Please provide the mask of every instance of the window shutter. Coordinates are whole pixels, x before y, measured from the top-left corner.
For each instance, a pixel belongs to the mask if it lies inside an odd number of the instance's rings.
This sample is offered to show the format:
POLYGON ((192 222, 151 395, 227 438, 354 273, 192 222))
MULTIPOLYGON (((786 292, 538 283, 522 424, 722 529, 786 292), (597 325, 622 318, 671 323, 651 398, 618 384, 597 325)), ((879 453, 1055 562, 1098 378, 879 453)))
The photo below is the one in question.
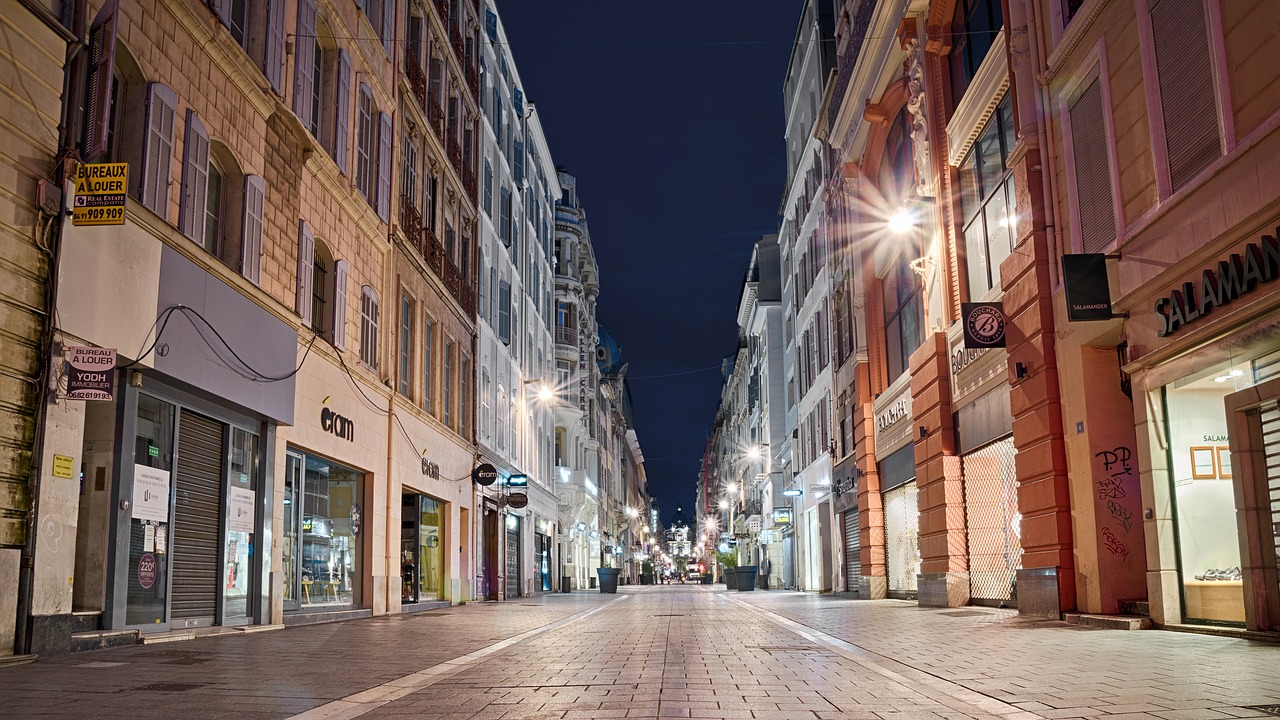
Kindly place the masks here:
POLYGON ((93 161, 108 151, 107 142, 111 116, 111 96, 115 49, 118 8, 118 0, 108 0, 97 14, 90 31, 89 61, 90 65, 87 91, 84 154, 85 161, 93 161))
POLYGON ((224 25, 230 28, 231 22, 233 0, 209 0, 209 4, 224 25))
POLYGON ((518 186, 524 182, 525 164, 524 147, 523 142, 519 139, 514 140, 514 181, 518 186))
POLYGON ((1100 252, 1115 239, 1115 223, 1109 164, 1107 151, 1100 80, 1096 80, 1068 106, 1071 129, 1071 160, 1074 172, 1079 232, 1084 253, 1100 252))
POLYGON ((144 165, 141 181, 141 199, 144 206, 167 220, 174 135, 174 118, 177 101, 176 92, 166 86, 156 83, 150 83, 148 90, 146 146, 143 153, 144 165))
POLYGON ((490 41, 496 43, 497 41, 497 32, 498 26, 496 13, 491 8, 486 8, 486 33, 490 41))
POLYGON ((1171 187, 1176 192, 1221 155, 1213 76, 1210 59, 1204 0, 1158 0, 1151 9, 1151 21, 1165 132, 1171 187))
POLYGON ((384 51, 389 59, 393 59, 395 35, 395 26, 396 4, 395 0, 384 0, 383 7, 383 12, 381 20, 381 34, 384 51))
POLYGON ((333 300, 333 342, 335 347, 340 350, 346 349, 347 326, 347 292, 349 265, 346 260, 339 260, 335 262, 333 300))
MULTIPOLYGON (((315 0, 300 0, 298 5, 297 32, 295 39, 295 79, 293 93, 293 110, 305 127, 310 127, 313 110, 314 77, 316 20, 315 0)), ((339 104, 343 96, 339 93, 339 104)))
POLYGON ((313 310, 315 246, 314 236, 305 220, 299 220, 299 234, 297 268, 296 309, 305 327, 310 327, 313 322, 312 312, 313 310))
POLYGON ((489 305, 487 311, 486 321, 490 323, 491 326, 496 323, 497 314, 496 305, 499 292, 496 267, 491 267, 490 270, 489 284, 490 288, 489 305))
POLYGON ((345 50, 340 50, 339 54, 337 78, 337 96, 336 100, 334 157, 340 171, 345 174, 348 172, 350 127, 351 87, 352 69, 350 57, 345 50))
POLYGON ((362 287, 361 300, 360 357, 362 362, 371 368, 376 369, 378 365, 378 326, 379 316, 378 303, 372 289, 367 285, 362 287))
POLYGON ((511 226, 512 200, 510 191, 506 187, 502 187, 500 194, 500 203, 499 232, 501 241, 509 248, 511 245, 510 230, 511 226))
POLYGON ((194 110, 188 108, 186 120, 182 198, 180 209, 179 226, 183 234, 198 243, 203 243, 206 214, 208 171, 210 140, 207 132, 194 110))
POLYGON ((263 72, 277 95, 281 95, 283 91, 283 71, 285 35, 285 0, 270 0, 268 11, 268 20, 266 36, 266 43, 263 59, 263 72))
POLYGON ((242 244, 241 274, 255 284, 260 284, 263 237, 263 225, 265 190, 265 180, 260 176, 250 175, 244 177, 244 214, 242 226, 242 244))
POLYGON ((498 332, 499 338, 503 343, 510 344, 511 336, 511 291, 510 284, 504 280, 499 282, 498 313, 498 332))
POLYGON ((377 160, 378 166, 377 210, 380 218, 385 222, 389 222, 390 216, 392 163, 393 159, 393 130, 391 117, 388 113, 379 112, 379 148, 377 160))

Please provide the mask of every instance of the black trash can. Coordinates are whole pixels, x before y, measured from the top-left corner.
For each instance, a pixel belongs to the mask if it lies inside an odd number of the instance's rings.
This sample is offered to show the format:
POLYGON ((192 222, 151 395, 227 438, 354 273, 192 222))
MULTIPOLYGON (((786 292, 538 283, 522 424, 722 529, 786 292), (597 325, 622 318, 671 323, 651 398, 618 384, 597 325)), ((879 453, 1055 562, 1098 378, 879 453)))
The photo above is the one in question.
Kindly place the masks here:
POLYGON ((599 580, 600 593, 617 593, 619 581, 620 568, 598 568, 597 573, 599 580))
POLYGON ((743 591, 754 591, 755 587, 758 570, 758 566, 739 566, 735 569, 737 582, 735 590, 743 591))
POLYGON ((572 586, 572 576, 562 576, 561 591, 563 593, 567 593, 571 592, 572 586))

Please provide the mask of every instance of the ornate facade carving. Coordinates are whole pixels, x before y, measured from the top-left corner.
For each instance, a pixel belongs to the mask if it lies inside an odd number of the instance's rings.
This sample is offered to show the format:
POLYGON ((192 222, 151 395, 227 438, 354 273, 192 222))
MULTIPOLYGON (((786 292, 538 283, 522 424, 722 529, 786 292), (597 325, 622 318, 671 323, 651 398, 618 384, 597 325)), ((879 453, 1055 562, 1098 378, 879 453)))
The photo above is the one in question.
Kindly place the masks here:
POLYGON ((906 107, 911 117, 911 134, 916 175, 915 193, 921 197, 934 197, 933 178, 926 100, 924 70, 924 53, 917 37, 910 37, 905 43, 908 54, 907 66, 908 96, 906 107))

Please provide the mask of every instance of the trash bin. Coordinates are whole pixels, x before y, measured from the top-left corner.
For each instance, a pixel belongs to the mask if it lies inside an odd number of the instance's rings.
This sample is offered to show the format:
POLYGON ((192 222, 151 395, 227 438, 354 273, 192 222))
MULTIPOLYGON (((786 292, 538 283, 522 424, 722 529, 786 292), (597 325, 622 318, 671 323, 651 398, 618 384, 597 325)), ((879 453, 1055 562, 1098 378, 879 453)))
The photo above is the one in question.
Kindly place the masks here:
POLYGON ((561 593, 567 593, 571 592, 572 580, 572 576, 562 576, 561 589, 561 593))
POLYGON ((589 589, 595 589, 597 586, 597 577, 589 577, 589 589))

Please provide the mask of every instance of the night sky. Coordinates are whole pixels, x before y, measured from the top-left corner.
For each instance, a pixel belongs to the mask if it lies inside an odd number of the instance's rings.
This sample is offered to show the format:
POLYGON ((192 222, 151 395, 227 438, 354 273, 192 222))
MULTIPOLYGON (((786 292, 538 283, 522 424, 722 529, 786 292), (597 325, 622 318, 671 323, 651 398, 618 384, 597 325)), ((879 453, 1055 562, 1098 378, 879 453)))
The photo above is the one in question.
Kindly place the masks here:
POLYGON ((496 0, 526 96, 538 107, 554 162, 576 176, 600 270, 598 317, 620 345, 631 382, 636 427, 652 493, 659 499, 664 524, 679 504, 689 511, 695 501, 697 474, 722 387, 721 360, 736 351, 736 310, 753 241, 776 230, 785 174, 782 86, 801 9, 801 0, 603 2, 599 0, 496 0))

